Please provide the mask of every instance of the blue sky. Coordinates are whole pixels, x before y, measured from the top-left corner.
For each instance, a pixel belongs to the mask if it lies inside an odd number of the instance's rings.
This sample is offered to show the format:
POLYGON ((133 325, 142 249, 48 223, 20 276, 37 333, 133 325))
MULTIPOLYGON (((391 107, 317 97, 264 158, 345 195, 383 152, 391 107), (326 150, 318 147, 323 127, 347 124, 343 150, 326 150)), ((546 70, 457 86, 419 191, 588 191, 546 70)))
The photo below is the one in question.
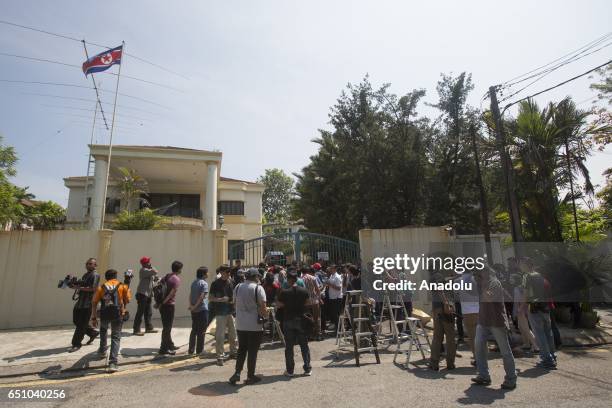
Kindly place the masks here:
MULTIPOLYGON (((267 168, 278 167, 288 172, 300 171, 317 148, 310 140, 318 135, 317 129, 328 127, 328 110, 348 82, 359 82, 367 73, 376 87, 389 81, 392 91, 401 94, 420 87, 428 91, 425 101, 436 102, 435 86, 441 72, 472 72, 475 88, 469 102, 476 107, 489 85, 500 83, 564 55, 609 32, 612 4, 608 1, 448 1, 426 2, 392 1, 191 1, 169 2, 135 1, 3 1, 1 19, 112 46, 126 42, 126 52, 159 64, 188 78, 174 75, 125 56, 123 74, 154 81, 181 90, 177 91, 122 78, 119 91, 123 93, 149 100, 165 107, 119 96, 115 144, 168 145, 223 151, 222 176, 254 180, 267 168)), ((28 187, 39 198, 66 204, 68 191, 63 185, 62 177, 85 174, 92 112, 77 109, 93 110, 94 102, 38 96, 33 93, 94 100, 94 90, 66 87, 0 83, 0 131, 6 144, 16 146, 20 159, 14 183, 28 187)), ((82 44, 0 24, 0 52, 50 59, 80 65, 84 59, 82 44)), ((0 56, 0 79, 55 82, 87 86, 92 83, 77 68, 27 61, 0 56)), ((612 46, 557 71, 528 89, 535 92, 609 60, 612 46)), ((538 98, 543 103, 570 95, 579 103, 595 95, 587 86, 594 80, 583 78, 538 98)), ((610 148, 588 160, 593 179, 602 184, 601 172, 612 163, 610 148)), ((96 75, 102 89, 114 90, 115 76, 96 75)), ((108 142, 108 133, 101 129, 96 132, 97 142, 108 142)), ((102 101, 112 103, 113 92, 102 91, 102 101)), ((419 112, 433 117, 437 112, 422 105, 419 112)), ((109 121, 112 106, 104 105, 109 121)), ((99 52, 100 48, 90 47, 90 53, 99 52)), ((587 109, 589 101, 579 106, 587 109)))

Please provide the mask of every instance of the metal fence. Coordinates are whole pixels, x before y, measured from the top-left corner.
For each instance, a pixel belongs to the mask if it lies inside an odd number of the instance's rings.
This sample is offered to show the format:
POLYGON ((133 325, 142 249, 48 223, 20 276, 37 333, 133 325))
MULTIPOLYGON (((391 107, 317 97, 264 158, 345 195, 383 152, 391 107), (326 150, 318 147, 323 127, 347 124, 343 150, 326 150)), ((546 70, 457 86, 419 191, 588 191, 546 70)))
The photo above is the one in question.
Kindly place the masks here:
POLYGON ((244 265, 256 265, 262 262, 272 262, 280 264, 288 264, 293 261, 309 264, 319 261, 327 261, 331 263, 352 263, 359 264, 360 260, 359 243, 332 236, 307 232, 296 232, 268 235, 253 239, 236 243, 230 243, 228 249, 228 256, 230 261, 240 259, 244 265))

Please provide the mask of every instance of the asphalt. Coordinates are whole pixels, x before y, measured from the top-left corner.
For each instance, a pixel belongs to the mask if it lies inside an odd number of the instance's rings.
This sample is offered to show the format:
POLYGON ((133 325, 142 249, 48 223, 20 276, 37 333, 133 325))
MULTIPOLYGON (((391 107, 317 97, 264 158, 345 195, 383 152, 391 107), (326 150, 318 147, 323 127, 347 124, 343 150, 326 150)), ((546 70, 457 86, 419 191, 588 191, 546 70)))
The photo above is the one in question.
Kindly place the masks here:
MULTIPOLYGON (((106 362, 93 358, 100 340, 96 339, 92 345, 84 346, 78 351, 72 353, 68 352, 74 327, 69 326, 0 331, 0 383, 10 381, 14 378, 25 377, 33 375, 46 378, 69 372, 75 372, 102 369, 106 362)), ((157 353, 161 338, 161 321, 154 320, 155 327, 159 329, 158 333, 141 336, 132 336, 130 322, 124 326, 121 342, 120 366, 132 366, 144 363, 164 362, 184 359, 191 328, 191 320, 187 318, 177 318, 175 322, 172 334, 175 344, 181 347, 182 352, 171 358, 160 358, 157 353)), ((591 347, 612 344, 612 309, 603 309, 598 311, 602 319, 596 329, 573 329, 565 325, 559 326, 564 347, 591 347)), ((214 347, 213 336, 209 333, 214 333, 215 326, 213 321, 205 338, 205 349, 210 355, 214 347)))

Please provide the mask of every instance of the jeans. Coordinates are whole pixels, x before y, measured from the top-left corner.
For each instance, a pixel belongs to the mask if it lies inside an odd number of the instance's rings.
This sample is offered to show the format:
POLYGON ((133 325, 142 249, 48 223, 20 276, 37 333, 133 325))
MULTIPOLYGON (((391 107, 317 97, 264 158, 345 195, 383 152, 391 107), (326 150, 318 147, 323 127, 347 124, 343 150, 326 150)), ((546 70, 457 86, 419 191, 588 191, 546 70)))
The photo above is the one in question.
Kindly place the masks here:
POLYGON ((137 305, 138 305, 136 314, 134 318, 134 324, 133 326, 134 332, 139 332, 141 328, 141 323, 144 315, 145 327, 146 330, 152 330, 153 326, 151 321, 152 317, 152 297, 139 293, 136 294, 137 305))
POLYGON ((460 302, 455 302, 456 319, 456 323, 457 337, 462 340, 463 340, 465 336, 464 332, 463 321, 463 316, 460 302))
POLYGON ((284 326, 285 348, 285 360, 287 372, 293 374, 295 365, 294 358, 294 345, 299 344, 303 361, 303 368, 305 372, 311 370, 310 359, 310 352, 308 344, 308 339, 303 330, 301 319, 285 321, 284 326))
POLYGON ((441 349, 444 337, 446 337, 446 358, 447 366, 454 366, 455 362, 456 351, 455 332, 454 319, 443 316, 443 311, 440 309, 435 309, 432 311, 434 323, 433 339, 431 346, 431 362, 432 366, 437 367, 439 364, 441 349))
POLYGON ((73 322, 76 327, 73 335, 72 342, 73 347, 80 347, 83 339, 86 333, 90 337, 95 337, 99 332, 89 326, 91 315, 91 307, 87 308, 76 308, 76 306, 73 310, 73 322))
POLYGON ((208 326, 208 311, 206 310, 195 312, 195 313, 191 312, 192 324, 192 329, 190 333, 189 344, 189 351, 192 352, 194 351, 199 354, 202 353, 204 346, 204 338, 205 332, 208 326))
POLYGON ((529 321, 533 330, 538 345, 540 350, 540 357, 543 363, 554 363, 555 344, 553 338, 550 316, 548 312, 539 312, 533 313, 529 312, 529 321))
POLYGON ((100 321, 100 343, 99 352, 102 353, 106 352, 107 348, 107 330, 110 325, 111 331, 111 345, 110 350, 109 363, 116 364, 120 347, 121 332, 123 323, 122 319, 117 319, 110 321, 100 321))
POLYGON ((169 350, 174 347, 174 344, 171 337, 171 332, 173 324, 175 309, 175 305, 164 304, 160 306, 160 311, 163 329, 162 330, 161 340, 160 351, 164 352, 169 350))
POLYGON ((235 373, 239 375, 243 368, 245 360, 247 360, 247 378, 251 378, 255 376, 255 371, 258 351, 262 340, 263 331, 239 331, 237 332, 239 345, 238 350, 235 373), (248 360, 246 359, 248 354, 248 360))
POLYGON ((226 328, 227 328, 229 340, 230 350, 230 354, 233 354, 237 353, 236 342, 237 337, 233 315, 229 314, 224 314, 222 315, 216 315, 216 321, 215 342, 217 358, 222 359, 224 352, 224 345, 226 328))
POLYGON ((468 337, 468 343, 472 352, 473 357, 475 360, 475 337, 478 318, 478 313, 463 314, 463 325, 464 323, 466 333, 468 337))
POLYGON ((479 377, 490 380, 490 376, 488 368, 488 356, 487 339, 491 334, 494 337, 502 356, 505 373, 505 383, 510 384, 515 384, 517 377, 514 358, 508 341, 507 330, 505 327, 488 327, 478 324, 476 328, 475 343, 476 365, 479 377))

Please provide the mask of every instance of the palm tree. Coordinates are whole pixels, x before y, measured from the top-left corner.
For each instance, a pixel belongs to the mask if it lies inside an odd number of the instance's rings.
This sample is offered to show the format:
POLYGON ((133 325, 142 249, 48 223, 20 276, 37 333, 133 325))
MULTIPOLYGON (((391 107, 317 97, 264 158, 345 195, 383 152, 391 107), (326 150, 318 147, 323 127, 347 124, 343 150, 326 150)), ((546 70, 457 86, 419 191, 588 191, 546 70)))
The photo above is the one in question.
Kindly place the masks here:
POLYGON ((147 203, 146 199, 141 196, 146 195, 149 193, 147 181, 139 175, 137 173, 134 169, 129 169, 125 167, 119 167, 118 170, 120 174, 118 179, 117 194, 121 201, 122 209, 126 210, 128 214, 133 207, 132 206, 135 202, 142 203, 142 202, 147 203))
POLYGON ((571 199, 575 207, 575 198, 581 196, 575 189, 574 178, 579 174, 585 179, 585 193, 593 194, 593 188, 585 162, 589 152, 586 141, 590 134, 586 126, 587 112, 577 110, 574 104, 569 97, 558 103, 549 103, 542 111, 534 100, 526 100, 519 105, 519 112, 513 127, 512 152, 518 158, 515 162, 523 205, 523 210, 532 239, 539 241, 562 241, 562 231, 559 219, 559 191, 569 187, 571 193, 565 197, 567 201, 571 199))

